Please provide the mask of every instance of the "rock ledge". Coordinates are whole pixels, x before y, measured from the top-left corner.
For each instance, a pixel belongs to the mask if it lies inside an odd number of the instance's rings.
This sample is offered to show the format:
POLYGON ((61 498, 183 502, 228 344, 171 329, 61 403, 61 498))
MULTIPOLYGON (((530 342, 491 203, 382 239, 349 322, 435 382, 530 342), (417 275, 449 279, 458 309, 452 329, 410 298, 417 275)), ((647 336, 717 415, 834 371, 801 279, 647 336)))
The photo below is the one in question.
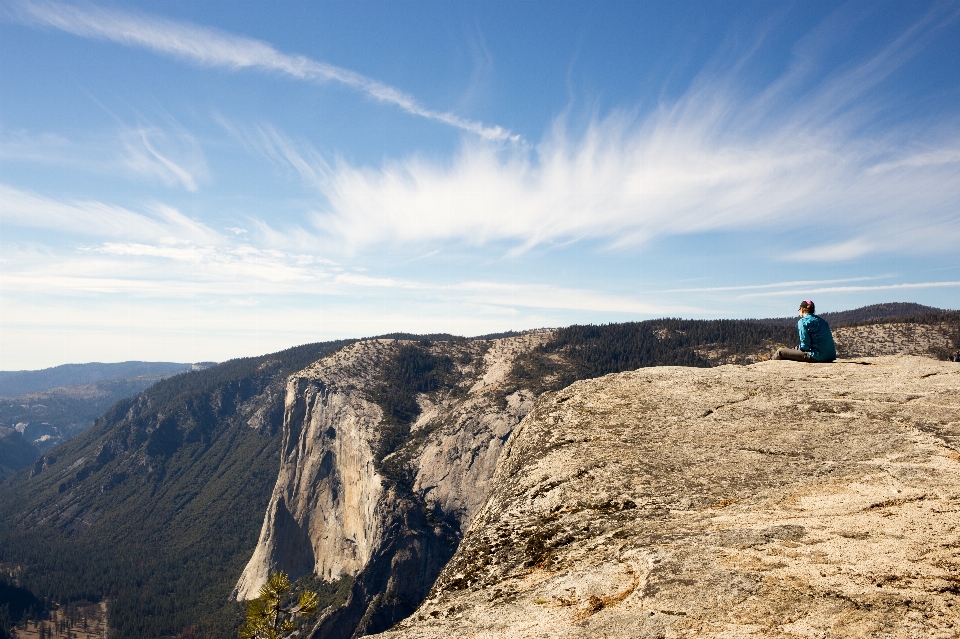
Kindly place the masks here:
POLYGON ((467 637, 955 637, 960 631, 960 438, 960 365, 916 357, 883 357, 813 366, 781 361, 710 369, 652 368, 580 382, 542 399, 514 431, 499 461, 487 500, 430 595, 413 616, 378 637, 396 639, 467 637))

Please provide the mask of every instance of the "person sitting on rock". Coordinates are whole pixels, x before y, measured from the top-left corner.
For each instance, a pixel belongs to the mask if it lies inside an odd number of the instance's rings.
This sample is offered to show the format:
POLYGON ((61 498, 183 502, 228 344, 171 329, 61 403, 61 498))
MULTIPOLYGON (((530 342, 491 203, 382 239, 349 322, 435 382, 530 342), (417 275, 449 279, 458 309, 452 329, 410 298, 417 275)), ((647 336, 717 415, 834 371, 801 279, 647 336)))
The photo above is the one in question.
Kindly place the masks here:
POLYGON ((822 362, 833 362, 836 358, 836 352, 834 340, 828 323, 820 317, 815 314, 815 303, 811 300, 804 300, 799 307, 800 317, 798 324, 800 343, 798 349, 780 348, 773 354, 772 359, 777 360, 791 360, 811 363, 822 362))

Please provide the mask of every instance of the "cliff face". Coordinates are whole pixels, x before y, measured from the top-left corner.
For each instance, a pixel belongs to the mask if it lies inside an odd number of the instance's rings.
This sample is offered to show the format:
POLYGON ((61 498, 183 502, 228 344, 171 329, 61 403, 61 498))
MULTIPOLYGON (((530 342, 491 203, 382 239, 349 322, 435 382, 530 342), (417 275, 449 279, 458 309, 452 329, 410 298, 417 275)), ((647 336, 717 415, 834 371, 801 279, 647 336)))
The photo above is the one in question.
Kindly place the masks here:
POLYGON ((781 361, 706 369, 668 367, 644 369, 577 383, 561 391, 545 395, 514 432, 501 457, 485 501, 453 557, 416 613, 380 637, 387 639, 470 637, 955 637, 960 627, 960 452, 960 365, 916 357, 884 357, 814 366, 781 361))
POLYGON ((416 609, 455 550, 462 533, 481 506, 503 446, 513 429, 532 407, 532 394, 522 389, 505 396, 500 390, 514 358, 544 340, 549 333, 535 333, 511 338, 437 343, 422 347, 429 355, 449 363, 448 375, 453 382, 438 391, 417 395, 420 413, 399 445, 391 453, 383 448, 391 424, 374 400, 385 364, 406 344, 395 340, 369 340, 351 345, 292 376, 287 383, 280 470, 257 546, 234 591, 238 599, 254 598, 270 572, 284 570, 294 578, 313 573, 329 581, 347 575, 355 579, 347 604, 323 616, 312 633, 314 637, 351 637, 387 629, 416 609))
POLYGON ((418 426, 428 426, 432 420, 441 419, 445 425, 426 440, 417 457, 417 470, 414 488, 433 509, 448 513, 454 518, 460 530, 466 530, 486 498, 491 480, 504 445, 515 426, 533 407, 534 394, 525 388, 506 396, 503 404, 495 394, 504 382, 515 358, 543 341, 548 332, 515 338, 492 341, 480 347, 484 352, 483 361, 463 383, 469 388, 465 401, 432 407, 418 419, 418 426))
POLYGON ((326 384, 321 373, 315 377, 293 376, 287 385, 280 473, 264 521, 258 545, 237 586, 237 593, 240 599, 254 598, 270 572, 281 570, 297 576, 312 572, 329 581, 345 573, 354 574, 368 562, 378 533, 373 513, 381 494, 380 478, 376 475, 370 445, 374 429, 381 419, 381 411, 376 405, 326 384))

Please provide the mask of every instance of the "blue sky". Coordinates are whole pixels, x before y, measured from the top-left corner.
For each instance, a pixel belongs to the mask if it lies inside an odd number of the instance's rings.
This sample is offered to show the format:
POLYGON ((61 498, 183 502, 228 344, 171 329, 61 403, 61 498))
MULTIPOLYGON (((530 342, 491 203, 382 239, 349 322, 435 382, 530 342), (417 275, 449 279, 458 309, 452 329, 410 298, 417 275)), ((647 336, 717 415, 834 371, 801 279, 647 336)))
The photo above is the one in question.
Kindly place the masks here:
POLYGON ((822 312, 886 301, 913 301, 946 308, 960 308, 960 8, 950 3, 700 2, 40 2, 1 0, 0 5, 0 370, 36 368, 70 362, 129 360, 221 361, 312 341, 404 331, 474 335, 506 330, 675 316, 702 318, 792 315, 799 300, 813 297, 822 312))

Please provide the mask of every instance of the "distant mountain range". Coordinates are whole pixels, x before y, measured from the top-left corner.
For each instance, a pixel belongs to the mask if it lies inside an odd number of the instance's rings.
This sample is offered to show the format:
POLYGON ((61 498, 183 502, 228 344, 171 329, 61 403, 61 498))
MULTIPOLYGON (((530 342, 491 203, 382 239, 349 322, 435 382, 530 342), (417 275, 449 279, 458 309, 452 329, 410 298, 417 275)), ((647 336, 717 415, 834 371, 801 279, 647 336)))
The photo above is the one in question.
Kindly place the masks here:
POLYGON ((209 367, 214 363, 190 364, 159 362, 125 362, 113 364, 94 363, 65 365, 37 371, 0 372, 0 481, 17 470, 33 464, 39 455, 79 434, 93 423, 94 419, 119 400, 135 395, 163 379, 188 370, 209 367))
MULTIPOLYGON (((243 608, 228 601, 256 547, 266 516, 287 524, 278 540, 301 547, 306 530, 283 508, 266 512, 285 457, 298 450, 296 434, 284 432, 304 415, 283 415, 288 391, 305 405, 326 400, 337 384, 372 415, 385 415, 368 433, 384 489, 406 508, 385 535, 371 552, 376 562, 334 585, 307 574, 312 589, 338 591, 329 601, 335 607, 348 601, 340 617, 343 628, 383 629, 418 605, 424 581, 437 576, 438 558, 454 550, 460 536, 455 500, 424 508, 429 482, 416 483, 421 472, 442 473, 445 456, 425 457, 426 445, 453 456, 462 435, 447 417, 462 399, 483 390, 483 411, 456 416, 475 435, 480 426, 543 394, 576 381, 647 366, 672 365, 704 367, 761 360, 774 345, 796 343, 795 317, 769 320, 661 320, 537 331, 528 340, 406 335, 372 360, 342 358, 341 350, 358 340, 310 344, 259 357, 240 359, 170 377, 106 410, 88 430, 37 458, 32 464, 0 484, 0 571, 15 571, 19 587, 50 601, 109 599, 111 637, 235 636, 243 608), (333 354, 309 399, 287 384, 292 375, 333 354), (399 544, 430 540, 438 550, 428 559, 407 551, 398 574, 384 540, 399 544), (383 588, 403 588, 415 574, 418 588, 388 593, 383 588), (503 365, 491 366, 495 354, 503 365)), ((960 350, 960 313, 910 304, 884 304, 825 316, 835 327, 851 322, 913 322, 940 331, 943 343, 960 350)), ((457 490, 483 492, 486 479, 465 475, 457 490)), ((502 421, 495 435, 505 442, 514 422, 502 421)), ((322 457, 313 470, 326 473, 336 461, 322 457)), ((943 348, 929 354, 944 358, 951 354, 943 348)), ((316 499, 341 499, 319 491, 316 499)))
MULTIPOLYGON (((145 376, 169 375, 189 369, 195 365, 185 363, 128 361, 117 363, 101 363, 67 364, 40 370, 8 371, 0 371, 0 397, 14 397, 24 394, 55 388, 93 384, 97 382, 145 376)), ((210 362, 196 365, 206 367, 215 364, 210 362)))

